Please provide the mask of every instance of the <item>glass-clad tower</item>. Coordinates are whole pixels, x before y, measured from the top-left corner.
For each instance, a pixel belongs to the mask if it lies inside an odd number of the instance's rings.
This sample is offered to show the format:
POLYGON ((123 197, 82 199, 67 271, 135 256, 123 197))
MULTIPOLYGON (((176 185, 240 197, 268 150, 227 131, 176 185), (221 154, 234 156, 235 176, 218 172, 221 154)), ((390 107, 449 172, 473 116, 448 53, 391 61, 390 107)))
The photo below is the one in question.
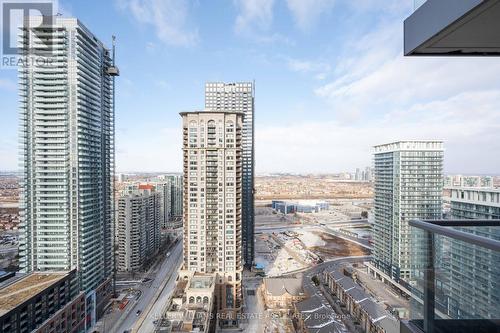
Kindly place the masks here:
POLYGON ((410 261, 411 253, 409 220, 416 218, 427 219, 439 219, 442 215, 442 199, 443 181, 442 175, 444 150, 442 141, 400 141, 374 147, 374 170, 375 182, 374 213, 375 217, 373 229, 374 251, 373 265, 397 281, 406 281, 410 278, 411 266, 410 261))
MULTIPOLYGON (((449 300, 448 313, 452 318, 467 319, 477 319, 484 318, 493 319, 500 318, 500 309, 497 305, 500 301, 500 282, 498 278, 500 274, 500 253, 455 239, 451 239, 449 249, 450 266, 449 277, 449 300)), ((456 187, 450 189, 451 219, 500 219, 500 189, 456 187)), ((459 229, 482 237, 500 240, 500 229, 492 227, 460 227, 459 229)))
POLYGON ((182 216, 182 207, 183 203, 182 196, 182 175, 167 175, 166 178, 171 185, 171 217, 177 217, 182 216))
POLYGON ((222 82, 207 82, 205 88, 205 109, 212 111, 234 111, 243 112, 244 116, 243 121, 242 144, 243 154, 243 186, 242 190, 243 206, 242 226, 243 244, 243 257, 245 266, 249 268, 253 264, 254 258, 254 152, 254 96, 255 88, 254 83, 250 82, 224 83, 222 82))
POLYGON ((161 213, 162 217, 162 228, 175 228, 176 224, 173 222, 182 217, 182 196, 182 175, 174 174, 172 175, 164 175, 160 176, 155 180, 157 189, 162 195, 161 213))
POLYGON ((113 65, 111 52, 76 18, 54 17, 54 26, 23 29, 21 39, 22 64, 19 70, 20 96, 20 150, 22 167, 20 263, 22 272, 45 271, 65 271, 77 268, 80 289, 86 292, 92 292, 111 277, 113 267, 112 244, 114 161, 114 90, 113 75, 117 75, 113 65), (42 56, 48 61, 33 61, 42 56))

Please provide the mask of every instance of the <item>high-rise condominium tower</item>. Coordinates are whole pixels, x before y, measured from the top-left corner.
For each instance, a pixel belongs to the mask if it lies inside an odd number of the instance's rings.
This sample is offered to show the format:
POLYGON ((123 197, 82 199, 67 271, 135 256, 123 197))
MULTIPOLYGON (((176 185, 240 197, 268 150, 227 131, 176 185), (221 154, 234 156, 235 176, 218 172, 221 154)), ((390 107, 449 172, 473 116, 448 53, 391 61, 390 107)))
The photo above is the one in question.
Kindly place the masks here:
POLYGON ((183 197, 182 194, 182 175, 167 175, 166 180, 170 183, 171 187, 171 213, 170 218, 174 217, 178 217, 182 216, 183 197))
POLYGON ((182 175, 175 174, 173 175, 163 175, 158 177, 155 181, 156 190, 162 194, 161 214, 162 216, 162 228, 172 228, 177 227, 177 223, 173 223, 182 217, 182 201, 183 196, 182 191, 182 175))
POLYGON ((172 207, 171 203, 172 199, 172 189, 171 184, 167 181, 156 182, 155 186, 157 190, 161 195, 160 216, 161 214, 161 228, 168 228, 170 227, 169 223, 172 215, 172 207))
POLYGON ((406 281, 410 278, 410 263, 411 253, 409 220, 414 218, 429 219, 439 219, 442 215, 442 193, 443 183, 442 179, 443 157, 443 143, 439 141, 401 141, 374 147, 374 166, 375 186, 374 213, 375 217, 373 238, 374 242, 374 265, 397 281, 401 280, 406 281))
POLYGON ((24 60, 19 70, 21 103, 20 124, 22 172, 20 256, 20 267, 23 272, 44 271, 66 271, 77 268, 79 288, 89 294, 111 277, 113 266, 112 246, 114 161, 114 87, 112 54, 81 22, 74 18, 54 17, 55 26, 24 29, 22 36, 23 47, 21 56, 24 60), (48 64, 30 60, 35 55, 28 48, 48 51, 43 55, 52 61, 48 64), (41 42, 41 36, 51 43, 41 42))
MULTIPOLYGON (((447 307, 449 317, 463 319, 489 319, 500 318, 500 309, 497 304, 500 297, 500 282, 498 278, 500 274, 500 254, 495 251, 455 239, 448 239, 449 243, 448 252, 450 273, 445 283, 449 284, 447 294, 449 298, 447 307)), ((450 189, 451 219, 500 219, 500 189, 484 188, 455 187, 450 189)), ((500 229, 493 227, 476 227, 470 228, 462 227, 458 229, 483 237, 500 240, 500 229)))
POLYGON ((205 87, 205 109, 213 111, 236 111, 243 112, 244 116, 243 121, 242 146, 243 152, 243 186, 242 190, 243 204, 243 257, 245 266, 250 268, 254 260, 254 84, 250 82, 227 83, 217 82, 208 82, 205 87))
POLYGON ((242 181, 242 151, 241 147, 242 125, 242 113, 232 112, 217 112, 201 111, 181 113, 183 121, 184 189, 184 259, 183 270, 215 275, 218 287, 216 291, 218 311, 227 316, 235 316, 241 307, 242 253, 241 243, 242 181))
POLYGON ((160 232, 162 219, 160 215, 161 211, 161 193, 157 191, 156 186, 146 184, 137 186, 137 188, 130 191, 124 190, 118 199, 117 208, 117 238, 118 244, 117 259, 117 267, 119 271, 137 272, 142 268, 146 261, 156 254, 160 246, 161 237, 160 232))

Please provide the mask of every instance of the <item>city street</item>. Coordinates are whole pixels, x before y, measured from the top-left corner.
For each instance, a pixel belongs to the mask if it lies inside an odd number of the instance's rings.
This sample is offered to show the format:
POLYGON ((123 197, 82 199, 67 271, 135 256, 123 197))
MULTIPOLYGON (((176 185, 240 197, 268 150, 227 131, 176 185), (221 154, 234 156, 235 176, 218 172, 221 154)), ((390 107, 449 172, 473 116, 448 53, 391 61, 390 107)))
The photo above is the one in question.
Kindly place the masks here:
POLYGON ((244 292, 244 310, 243 315, 245 319, 241 322, 244 329, 248 332, 262 333, 264 330, 266 320, 265 316, 266 312, 264 309, 263 301, 260 294, 258 288, 262 283, 263 277, 251 277, 249 276, 244 278, 243 284, 244 292))
POLYGON ((161 273, 164 278, 159 280, 155 279, 153 283, 154 289, 156 291, 151 301, 147 303, 147 307, 135 325, 133 332, 144 333, 150 333, 154 331, 155 326, 153 322, 160 319, 167 304, 168 300, 174 289, 178 270, 182 263, 183 258, 182 253, 182 242, 179 242, 173 250, 170 256, 172 261, 164 263, 160 269, 161 273))
POLYGON ((156 273, 156 275, 152 281, 142 284, 138 288, 142 293, 141 297, 137 300, 132 301, 125 309, 123 314, 118 320, 110 332, 122 333, 133 328, 140 319, 142 324, 139 332, 153 332, 152 322, 153 320, 152 315, 158 311, 162 301, 166 301, 173 287, 178 269, 182 260, 182 242, 178 242, 171 250, 169 256, 165 259, 156 273), (137 317, 137 311, 141 311, 141 315, 137 317), (163 282, 168 281, 167 284, 163 282))

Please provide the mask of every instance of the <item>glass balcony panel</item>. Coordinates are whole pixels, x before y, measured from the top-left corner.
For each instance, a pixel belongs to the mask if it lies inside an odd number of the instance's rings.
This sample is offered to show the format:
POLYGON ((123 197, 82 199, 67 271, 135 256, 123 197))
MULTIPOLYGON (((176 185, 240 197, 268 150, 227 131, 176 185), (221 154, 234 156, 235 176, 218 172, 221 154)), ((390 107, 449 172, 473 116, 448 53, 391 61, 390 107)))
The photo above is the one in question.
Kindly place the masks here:
POLYGON ((438 221, 444 229, 457 231, 477 237, 471 241, 437 233, 411 226, 412 275, 410 283, 412 290, 412 298, 410 302, 410 319, 408 326, 412 328, 411 332, 443 333, 448 332, 495 332, 500 330, 500 256, 500 252, 493 247, 500 246, 500 222, 490 222, 490 226, 446 226, 447 222, 454 224, 465 224, 473 220, 438 221), (483 245, 482 240, 494 240, 490 245, 483 245))

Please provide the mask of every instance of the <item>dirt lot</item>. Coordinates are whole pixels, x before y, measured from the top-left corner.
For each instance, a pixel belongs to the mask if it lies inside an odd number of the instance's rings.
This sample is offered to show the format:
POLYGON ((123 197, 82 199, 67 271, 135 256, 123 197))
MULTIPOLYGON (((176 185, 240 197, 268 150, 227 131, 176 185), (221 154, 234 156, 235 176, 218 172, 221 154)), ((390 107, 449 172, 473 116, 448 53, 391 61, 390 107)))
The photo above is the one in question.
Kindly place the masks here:
POLYGON ((316 246, 309 248, 324 259, 339 257, 352 256, 362 256, 370 254, 369 250, 364 248, 361 246, 351 242, 345 240, 336 236, 332 235, 322 232, 313 232, 316 234, 327 244, 323 246, 316 246))

